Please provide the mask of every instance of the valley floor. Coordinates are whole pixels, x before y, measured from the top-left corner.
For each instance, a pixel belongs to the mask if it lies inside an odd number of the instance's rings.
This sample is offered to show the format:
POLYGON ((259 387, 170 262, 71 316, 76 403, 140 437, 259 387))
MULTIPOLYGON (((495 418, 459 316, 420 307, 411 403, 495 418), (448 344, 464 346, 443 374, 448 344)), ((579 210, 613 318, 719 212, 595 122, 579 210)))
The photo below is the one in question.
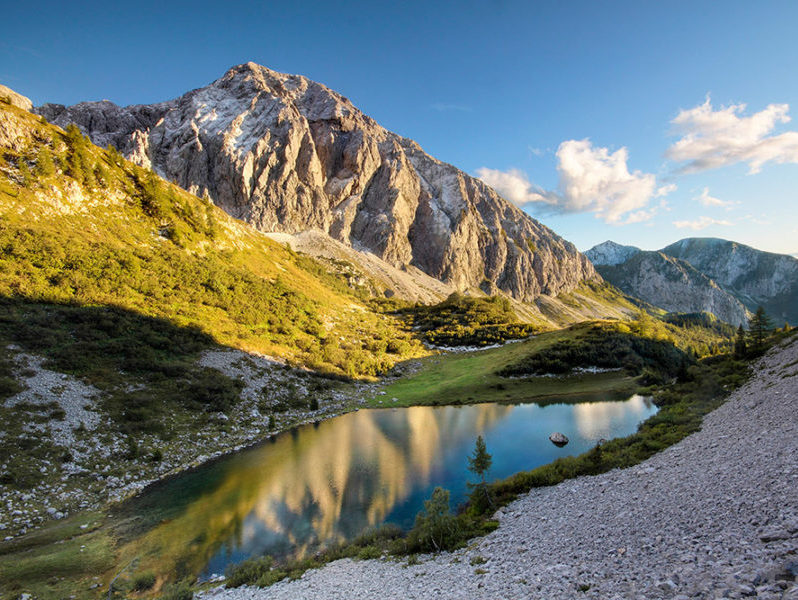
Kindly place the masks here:
POLYGON ((704 419, 703 430, 632 468, 568 481, 554 487, 536 489, 498 512, 500 528, 465 549, 424 559, 412 566, 390 560, 353 561, 345 559, 307 573, 298 581, 284 581, 269 588, 214 589, 200 595, 205 600, 249 600, 319 598, 534 598, 667 599, 756 597, 766 599, 798 600, 798 410, 798 340, 773 350, 755 365, 756 375, 722 406, 704 419))

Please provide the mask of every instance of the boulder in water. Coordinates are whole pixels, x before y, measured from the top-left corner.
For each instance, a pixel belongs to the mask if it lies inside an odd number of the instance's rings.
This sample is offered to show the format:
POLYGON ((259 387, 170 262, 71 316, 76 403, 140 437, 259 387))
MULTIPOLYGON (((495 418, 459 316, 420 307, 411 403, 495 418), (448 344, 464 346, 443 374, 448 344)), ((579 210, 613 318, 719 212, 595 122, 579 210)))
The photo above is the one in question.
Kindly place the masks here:
POLYGON ((549 437, 550 441, 554 444, 559 447, 565 446, 569 441, 568 437, 563 434, 559 432, 553 432, 549 437))

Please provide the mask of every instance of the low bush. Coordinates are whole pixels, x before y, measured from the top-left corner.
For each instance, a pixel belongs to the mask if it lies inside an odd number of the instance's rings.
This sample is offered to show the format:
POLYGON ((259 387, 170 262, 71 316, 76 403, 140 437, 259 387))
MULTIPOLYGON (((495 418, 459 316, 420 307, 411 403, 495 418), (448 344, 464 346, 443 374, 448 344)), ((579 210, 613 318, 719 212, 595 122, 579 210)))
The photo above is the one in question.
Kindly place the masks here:
POLYGON ((149 590, 156 584, 156 577, 154 573, 150 572, 144 572, 146 573, 141 573, 134 576, 131 582, 131 589, 138 592, 149 590))
POLYGON ((533 333, 533 327, 525 323, 520 323, 509 299, 500 296, 488 297, 471 297, 458 293, 453 293, 443 302, 430 306, 417 305, 411 308, 405 308, 398 311, 412 327, 422 335, 428 344, 443 346, 462 346, 466 345, 483 346, 504 342, 510 339, 519 339, 527 337, 533 333))
POLYGON ((557 374, 567 373, 577 367, 622 368, 634 375, 640 375, 645 369, 646 375, 644 385, 650 385, 676 376, 683 367, 692 360, 690 356, 675 346, 671 341, 646 337, 630 330, 626 324, 598 323, 580 327, 585 330, 577 337, 560 341, 502 369, 498 374, 503 376, 535 375, 552 373, 557 374))

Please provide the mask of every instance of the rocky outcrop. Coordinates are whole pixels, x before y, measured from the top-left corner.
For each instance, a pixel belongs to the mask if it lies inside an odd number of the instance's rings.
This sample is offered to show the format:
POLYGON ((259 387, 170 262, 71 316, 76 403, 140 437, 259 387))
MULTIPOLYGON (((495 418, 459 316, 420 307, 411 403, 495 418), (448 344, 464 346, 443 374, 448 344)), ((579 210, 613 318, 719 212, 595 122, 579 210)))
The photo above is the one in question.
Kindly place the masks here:
POLYGON ((281 74, 250 62, 233 68, 210 85, 161 104, 120 107, 108 102, 88 102, 69 107, 47 104, 35 110, 60 127, 74 121, 97 145, 113 144, 132 161, 151 168, 195 194, 208 196, 226 211, 264 231, 296 233, 315 228, 348 245, 371 252, 397 268, 413 267, 460 290, 479 288, 488 293, 503 292, 524 301, 572 290, 585 279, 599 279, 589 261, 570 244, 505 200, 483 182, 426 154, 416 143, 384 129, 338 93, 301 76, 281 74))
POLYGON ((788 320, 792 324, 798 323, 798 259, 791 256, 761 251, 736 242, 713 238, 686 238, 664 248, 663 253, 686 261, 713 279, 724 288, 733 294, 753 312, 760 304, 772 318, 778 319, 777 326, 788 320))
POLYGON ((708 312, 728 323, 735 325, 746 324, 749 316, 745 306, 740 301, 705 274, 686 262, 660 252, 648 251, 639 251, 627 260, 616 264, 604 265, 597 265, 598 272, 608 281, 620 289, 649 303, 672 312, 689 313, 708 312))
POLYGON ((27 111, 30 111, 33 107, 32 102, 26 97, 5 86, 0 84, 0 100, 7 103, 27 111))

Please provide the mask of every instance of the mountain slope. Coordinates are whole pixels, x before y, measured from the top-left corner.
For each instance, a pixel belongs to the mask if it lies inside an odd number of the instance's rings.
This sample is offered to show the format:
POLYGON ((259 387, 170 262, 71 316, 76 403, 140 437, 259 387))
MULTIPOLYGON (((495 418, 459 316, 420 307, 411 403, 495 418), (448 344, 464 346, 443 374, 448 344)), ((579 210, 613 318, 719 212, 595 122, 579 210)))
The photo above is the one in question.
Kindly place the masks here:
POLYGON ((262 231, 296 233, 315 228, 354 248, 369 250, 398 269, 413 266, 458 290, 479 289, 491 294, 501 291, 523 302, 574 290, 581 282, 597 277, 591 264, 576 248, 499 196, 486 184, 424 153, 416 143, 388 131, 354 107, 346 98, 304 77, 277 73, 252 62, 234 67, 209 86, 160 104, 119 107, 109 102, 88 102, 69 107, 47 104, 36 111, 57 125, 77 124, 97 145, 113 144, 135 163, 153 168, 164 177, 201 196, 207 194, 218 206, 262 231))
POLYGON ((0 293, 5 301, 111 306, 168 321, 182 327, 197 328, 220 343, 289 360, 296 364, 348 375, 373 374, 391 366, 413 344, 394 318, 372 312, 360 303, 345 281, 330 275, 313 260, 298 255, 204 201, 109 152, 91 145, 76 129, 66 133, 9 104, 0 104, 0 266, 3 272, 0 293))
POLYGON ((798 260, 790 256, 761 251, 736 242, 713 238, 686 238, 664 248, 662 252, 688 262, 706 274, 732 293, 753 312, 761 304, 770 316, 782 322, 798 323, 798 260))
POLYGON ((596 268, 605 279, 620 289, 647 302, 671 312, 691 313, 708 312, 713 314, 723 321, 736 325, 747 323, 748 316, 745 306, 733 296, 720 287, 709 277, 686 262, 667 255, 661 252, 639 251, 625 261, 607 265, 596 264, 596 268))

